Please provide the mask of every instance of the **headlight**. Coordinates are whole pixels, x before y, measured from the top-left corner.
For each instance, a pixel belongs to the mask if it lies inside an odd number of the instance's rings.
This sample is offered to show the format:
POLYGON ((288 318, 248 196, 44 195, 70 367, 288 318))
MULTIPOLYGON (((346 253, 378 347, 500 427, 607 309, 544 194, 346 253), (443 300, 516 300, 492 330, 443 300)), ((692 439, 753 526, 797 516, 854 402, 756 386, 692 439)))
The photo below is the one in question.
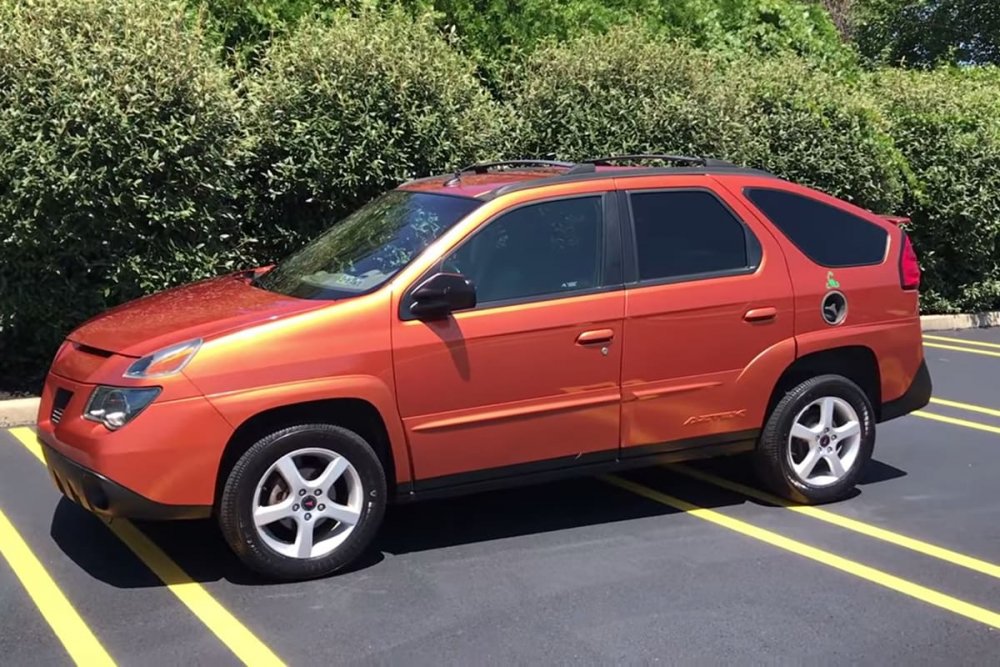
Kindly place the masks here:
POLYGON ((85 410, 84 417, 89 420, 101 423, 110 430, 117 430, 132 420, 156 398, 161 391, 160 387, 146 388, 122 388, 99 386, 94 391, 89 400, 85 410))
POLYGON ((179 373, 193 357, 202 344, 202 339, 195 339, 164 348, 135 362, 129 367, 124 376, 128 378, 137 378, 142 379, 163 377, 179 373))

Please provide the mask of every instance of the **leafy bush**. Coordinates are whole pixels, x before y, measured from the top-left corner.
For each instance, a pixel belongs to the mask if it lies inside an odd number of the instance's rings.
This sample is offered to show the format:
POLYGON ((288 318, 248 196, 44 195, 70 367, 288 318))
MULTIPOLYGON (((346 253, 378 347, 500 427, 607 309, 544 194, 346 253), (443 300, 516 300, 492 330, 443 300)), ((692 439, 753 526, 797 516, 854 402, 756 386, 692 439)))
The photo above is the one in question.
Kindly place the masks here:
POLYGON ((968 65, 977 64, 1000 64, 1000 4, 993 0, 858 0, 853 10, 857 45, 864 55, 875 62, 885 62, 895 65, 927 67, 943 63, 968 65))
POLYGON ((376 8, 390 11, 401 5, 417 16, 433 14, 441 31, 457 36, 464 51, 475 56, 480 66, 490 73, 499 73, 507 59, 531 51, 545 40, 565 40, 590 33, 602 33, 617 25, 638 20, 655 33, 686 39, 700 48, 736 52, 751 51, 757 54, 791 53, 822 61, 844 62, 852 58, 852 50, 843 44, 828 12, 810 0, 186 0, 194 12, 203 12, 216 39, 239 61, 255 62, 270 39, 292 33, 300 21, 307 17, 329 20, 341 9, 357 14, 376 8))
POLYGON ((196 16, 203 16, 208 30, 216 42, 222 46, 231 60, 241 63, 255 63, 267 43, 274 37, 284 35, 292 31, 302 18, 308 16, 330 16, 336 9, 358 3, 351 0, 187 0, 196 16))
POLYGON ((66 330, 100 310, 165 286, 223 272, 239 263, 241 231, 228 203, 235 190, 231 156, 237 134, 237 100, 225 74, 202 48, 198 26, 188 26, 179 7, 159 0, 26 0, 0 3, 0 258, 0 375, 36 381, 66 330))
POLYGON ((592 33, 603 33, 616 26, 638 20, 647 28, 660 34, 683 38, 702 48, 761 53, 789 52, 820 58, 840 58, 847 52, 828 14, 816 4, 794 0, 401 0, 403 4, 420 12, 437 11, 441 26, 454 29, 468 50, 490 59, 508 57, 512 50, 529 52, 545 40, 565 40, 592 33))
POLYGON ((390 12, 383 18, 368 12, 356 18, 340 15, 329 25, 309 19, 292 36, 275 41, 263 59, 261 72, 246 84, 247 127, 254 140, 247 195, 253 219, 272 241, 267 253, 279 256, 377 194, 415 176, 445 171, 493 154, 505 125, 503 109, 491 100, 474 75, 474 67, 443 40, 428 20, 413 20, 398 12, 390 12))
POLYGON ((900 201, 907 168, 888 134, 878 108, 860 87, 793 58, 770 60, 748 57, 725 58, 650 35, 644 28, 631 26, 614 29, 606 36, 587 36, 573 42, 541 48, 512 79, 511 105, 519 111, 518 149, 528 155, 552 152, 569 159, 610 153, 665 152, 715 156, 770 170, 781 176, 812 185, 878 211, 892 211, 900 201))
POLYGON ((873 76, 872 84, 884 106, 895 142, 906 157, 915 176, 915 186, 907 191, 903 211, 913 219, 911 233, 924 270, 923 307, 931 312, 1000 310, 1000 70, 991 68, 982 70, 941 70, 929 73, 886 70, 873 76))

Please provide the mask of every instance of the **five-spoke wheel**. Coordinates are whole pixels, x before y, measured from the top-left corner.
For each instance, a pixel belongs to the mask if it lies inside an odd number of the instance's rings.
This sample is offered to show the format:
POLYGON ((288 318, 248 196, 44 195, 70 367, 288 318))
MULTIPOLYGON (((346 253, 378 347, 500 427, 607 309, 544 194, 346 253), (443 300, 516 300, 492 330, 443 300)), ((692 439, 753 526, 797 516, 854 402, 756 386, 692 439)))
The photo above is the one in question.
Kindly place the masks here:
POLYGON ((261 538, 269 547, 286 556, 298 558, 313 558, 327 554, 349 537, 360 518, 364 492, 358 472, 345 457, 327 449, 305 448, 283 455, 261 477, 255 493, 254 523, 261 538))
POLYGON ((869 398, 861 388, 849 379, 835 375, 824 375, 809 379, 787 390, 769 415, 755 454, 756 467, 761 480, 776 492, 800 502, 819 503, 842 499, 851 493, 861 469, 871 455, 875 435, 874 414, 869 398))
POLYGON ((340 427, 326 424, 304 424, 281 429, 257 441, 238 460, 228 475, 219 503, 219 522, 223 533, 232 548, 248 566, 277 578, 300 579, 326 575, 344 567, 357 558, 369 544, 382 520, 386 502, 386 483, 381 461, 370 445, 356 433, 340 427))
POLYGON ((787 450, 791 467, 802 482, 816 486, 828 486, 842 479, 857 462, 860 449, 861 427, 857 413, 848 401, 832 396, 825 396, 811 402, 798 413, 790 431, 787 450))

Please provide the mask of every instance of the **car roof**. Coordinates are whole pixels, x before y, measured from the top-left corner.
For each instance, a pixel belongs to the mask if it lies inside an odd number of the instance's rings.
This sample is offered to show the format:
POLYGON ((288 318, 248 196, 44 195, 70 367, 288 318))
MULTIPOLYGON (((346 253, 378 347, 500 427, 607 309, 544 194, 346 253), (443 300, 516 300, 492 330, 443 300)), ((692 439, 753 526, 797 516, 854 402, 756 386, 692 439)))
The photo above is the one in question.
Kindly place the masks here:
POLYGON ((489 200, 507 193, 565 183, 592 180, 660 175, 745 175, 776 178, 768 172, 709 158, 646 155, 640 156, 614 156, 589 160, 578 163, 565 163, 543 160, 517 160, 489 163, 478 163, 449 174, 437 175, 409 181, 401 185, 399 189, 489 200), (618 160, 630 160, 636 158, 661 161, 679 160, 688 162, 684 166, 652 167, 612 164, 618 160))

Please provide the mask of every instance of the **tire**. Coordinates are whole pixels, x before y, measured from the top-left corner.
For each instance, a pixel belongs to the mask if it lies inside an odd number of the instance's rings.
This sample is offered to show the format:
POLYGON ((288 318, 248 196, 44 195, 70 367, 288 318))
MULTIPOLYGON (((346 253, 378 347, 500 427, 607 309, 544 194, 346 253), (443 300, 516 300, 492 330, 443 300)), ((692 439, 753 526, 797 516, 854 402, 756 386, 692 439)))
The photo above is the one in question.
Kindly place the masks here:
POLYGON ((260 439, 243 454, 230 471, 220 496, 218 520, 222 534, 236 555, 250 568, 269 577, 282 580, 301 580, 329 575, 348 566, 362 555, 378 531, 385 512, 387 497, 385 473, 378 456, 364 439, 350 430, 327 424, 305 424, 285 428, 260 439), (258 528, 255 511, 260 521, 271 521, 258 528))
POLYGON ((875 438, 875 422, 873 408, 866 394, 853 381, 838 375, 823 375, 809 379, 794 387, 782 397, 769 415, 754 455, 756 471, 761 482, 775 493, 800 503, 813 504, 825 503, 843 499, 851 494, 863 467, 871 459, 875 438), (848 427, 853 420, 857 422, 857 435, 847 435, 855 430, 848 427), (824 422, 825 414, 832 414, 832 419, 824 422), (841 463, 839 470, 835 458, 841 463))

